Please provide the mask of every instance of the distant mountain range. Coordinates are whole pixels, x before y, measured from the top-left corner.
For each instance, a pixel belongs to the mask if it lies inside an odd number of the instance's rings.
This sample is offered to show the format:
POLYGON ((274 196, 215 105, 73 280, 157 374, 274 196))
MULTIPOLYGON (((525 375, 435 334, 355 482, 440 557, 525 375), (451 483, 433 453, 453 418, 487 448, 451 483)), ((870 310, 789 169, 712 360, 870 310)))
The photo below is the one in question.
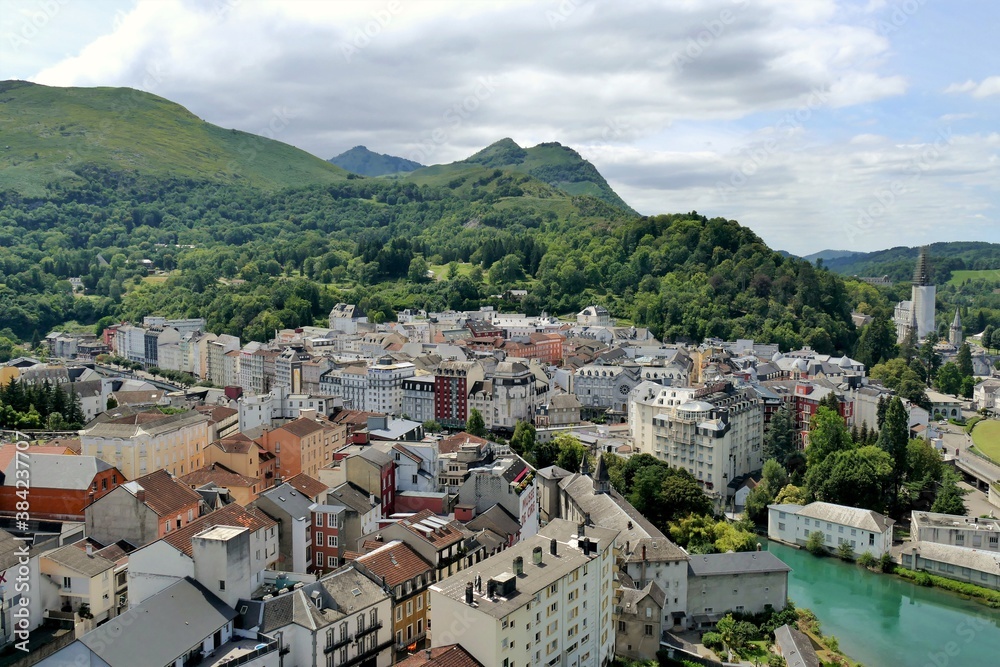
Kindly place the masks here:
POLYGON ((410 172, 423 167, 420 163, 403 158, 375 152, 370 150, 366 146, 358 145, 328 160, 329 162, 358 175, 373 177, 396 174, 403 172, 410 172))
MULTIPOLYGON (((824 250, 801 258, 815 263, 817 259, 823 259, 823 265, 832 271, 843 275, 873 277, 887 276, 896 281, 906 281, 911 279, 920 247, 899 247, 866 253, 838 250, 824 250)), ((1000 243, 954 241, 935 243, 928 246, 928 250, 931 279, 939 284, 947 281, 955 270, 987 270, 1000 269, 1000 243)))

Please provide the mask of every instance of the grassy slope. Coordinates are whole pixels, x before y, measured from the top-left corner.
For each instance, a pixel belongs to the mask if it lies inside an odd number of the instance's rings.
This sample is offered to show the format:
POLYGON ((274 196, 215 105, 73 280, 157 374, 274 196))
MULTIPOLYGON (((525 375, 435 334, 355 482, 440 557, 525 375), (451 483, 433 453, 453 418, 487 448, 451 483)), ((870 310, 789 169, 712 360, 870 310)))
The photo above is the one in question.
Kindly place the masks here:
POLYGON ((985 270, 961 270, 953 271, 949 284, 954 285, 960 285, 967 280, 985 280, 995 283, 1000 283, 1000 270, 990 269, 985 270))
POLYGON ((344 170, 287 144, 235 130, 227 130, 201 120, 181 106, 157 96, 128 88, 58 88, 9 81, 0 83, 0 190, 12 189, 27 195, 42 196, 50 182, 79 179, 76 172, 83 166, 94 166, 112 171, 162 177, 206 179, 240 182, 269 189, 298 185, 334 182, 347 178, 344 170))
POLYGON ((976 447, 984 454, 1000 464, 1000 421, 994 420, 983 420, 975 425, 972 431, 972 436, 976 447))

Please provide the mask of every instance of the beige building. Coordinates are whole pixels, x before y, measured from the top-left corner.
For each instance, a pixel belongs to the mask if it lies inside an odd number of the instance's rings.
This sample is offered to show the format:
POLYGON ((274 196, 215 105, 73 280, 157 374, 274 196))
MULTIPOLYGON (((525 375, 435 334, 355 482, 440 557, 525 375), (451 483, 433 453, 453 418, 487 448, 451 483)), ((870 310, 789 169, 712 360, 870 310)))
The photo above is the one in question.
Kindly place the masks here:
POLYGON ((155 409, 117 418, 112 414, 111 419, 92 424, 80 431, 81 454, 99 458, 116 467, 130 480, 158 470, 165 470, 176 476, 181 476, 204 465, 204 451, 209 443, 209 418, 193 410, 181 413, 167 415, 155 409))
POLYGON ((614 603, 613 594, 614 544, 618 531, 589 527, 586 536, 578 536, 576 523, 556 519, 537 534, 476 565, 475 574, 463 572, 431 586, 431 610, 432 646, 443 646, 460 641, 465 649, 484 665, 519 667, 530 665, 596 667, 608 664, 614 658, 615 638, 612 616, 614 603))
POLYGON ((731 480, 761 469, 764 421, 763 402, 753 389, 737 389, 728 381, 697 390, 666 387, 655 394, 632 402, 630 428, 638 452, 650 454, 674 467, 687 469, 703 486, 706 492, 720 504, 727 500, 727 488, 731 480))
POLYGON ((42 576, 47 577, 59 590, 61 608, 69 607, 84 619, 90 614, 95 625, 116 615, 117 601, 114 594, 116 589, 116 561, 95 554, 89 542, 84 548, 73 543, 40 555, 39 568, 42 576))
POLYGON ((728 612, 752 613, 763 612, 769 604, 776 610, 784 609, 787 601, 789 567, 772 553, 765 551, 699 555, 693 555, 688 566, 688 599, 689 623, 693 629, 705 629, 713 627, 728 612))
POLYGON ((656 583, 651 581, 643 589, 619 588, 616 594, 616 654, 634 660, 654 660, 660 647, 660 639, 663 626, 662 622, 665 596, 664 592, 656 583))

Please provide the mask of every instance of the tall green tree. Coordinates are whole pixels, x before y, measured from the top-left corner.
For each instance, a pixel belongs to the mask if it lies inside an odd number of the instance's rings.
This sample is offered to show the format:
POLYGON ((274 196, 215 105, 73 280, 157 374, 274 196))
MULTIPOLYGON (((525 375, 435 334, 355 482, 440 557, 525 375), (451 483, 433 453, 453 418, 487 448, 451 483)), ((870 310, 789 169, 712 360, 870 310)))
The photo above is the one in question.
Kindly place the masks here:
POLYGON ((837 451, 807 471, 806 486, 811 499, 883 512, 886 510, 887 490, 891 488, 893 472, 893 462, 889 454, 878 447, 868 446, 859 448, 837 451))
POLYGON ((892 358, 895 351, 895 331, 891 322, 886 318, 881 316, 876 318, 863 329, 855 351, 855 358, 869 369, 879 363, 892 358))
POLYGON ((484 418, 478 409, 472 408, 467 419, 465 427, 466 432, 477 437, 485 437, 487 434, 484 418))
POLYGON ((945 468, 942 477, 940 488, 931 509, 933 512, 963 516, 967 515, 968 511, 963 498, 965 491, 957 485, 960 479, 957 473, 952 468, 945 468))
POLYGON ((518 420, 515 426, 514 432, 510 441, 511 448, 519 455, 523 457, 527 456, 534 448, 536 441, 536 428, 530 423, 518 420))
POLYGON ((810 468, 826 458, 833 453, 853 448, 854 444, 851 440, 849 432, 843 418, 836 412, 826 407, 818 407, 810 422, 809 443, 806 449, 806 459, 810 468))
POLYGON ((910 441, 908 420, 909 416, 907 411, 902 402, 897 396, 890 401, 886 414, 885 422, 879 434, 878 447, 887 453, 892 460, 891 493, 888 504, 893 512, 899 509, 899 492, 908 473, 908 446, 910 441))
POLYGON ((967 342, 963 342, 959 349, 956 361, 962 377, 972 377, 974 374, 974 369, 971 354, 971 350, 967 342))
POLYGON ((795 433, 790 404, 784 403, 772 416, 765 434, 763 446, 763 455, 765 460, 774 459, 781 465, 785 465, 790 457, 796 452, 795 433))
POLYGON ((936 377, 935 382, 939 391, 946 394, 957 395, 961 392, 962 388, 963 377, 957 364, 953 362, 946 362, 939 370, 936 377))

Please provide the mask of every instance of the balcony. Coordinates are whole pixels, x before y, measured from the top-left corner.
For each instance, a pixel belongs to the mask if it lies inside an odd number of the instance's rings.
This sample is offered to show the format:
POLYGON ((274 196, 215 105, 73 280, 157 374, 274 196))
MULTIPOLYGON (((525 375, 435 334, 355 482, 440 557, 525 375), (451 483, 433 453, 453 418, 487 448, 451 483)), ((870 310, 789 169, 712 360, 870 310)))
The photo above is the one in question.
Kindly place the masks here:
POLYGON ((257 640, 241 639, 229 642, 219 647, 209 656, 196 663, 205 667, 238 667, 242 665, 256 665, 271 664, 272 661, 264 661, 260 659, 278 651, 278 641, 260 634, 257 640))
POLYGON ((340 639, 331 643, 328 643, 324 650, 324 654, 328 654, 352 642, 353 638, 349 636, 345 636, 340 639))
POLYGON ((347 661, 340 667, 351 667, 362 663, 370 658, 374 657, 379 653, 393 646, 394 640, 390 639, 374 646, 368 650, 360 653, 347 661))
POLYGON ((368 635, 382 628, 384 623, 380 620, 373 624, 369 625, 364 629, 356 633, 355 638, 358 639, 368 635))

